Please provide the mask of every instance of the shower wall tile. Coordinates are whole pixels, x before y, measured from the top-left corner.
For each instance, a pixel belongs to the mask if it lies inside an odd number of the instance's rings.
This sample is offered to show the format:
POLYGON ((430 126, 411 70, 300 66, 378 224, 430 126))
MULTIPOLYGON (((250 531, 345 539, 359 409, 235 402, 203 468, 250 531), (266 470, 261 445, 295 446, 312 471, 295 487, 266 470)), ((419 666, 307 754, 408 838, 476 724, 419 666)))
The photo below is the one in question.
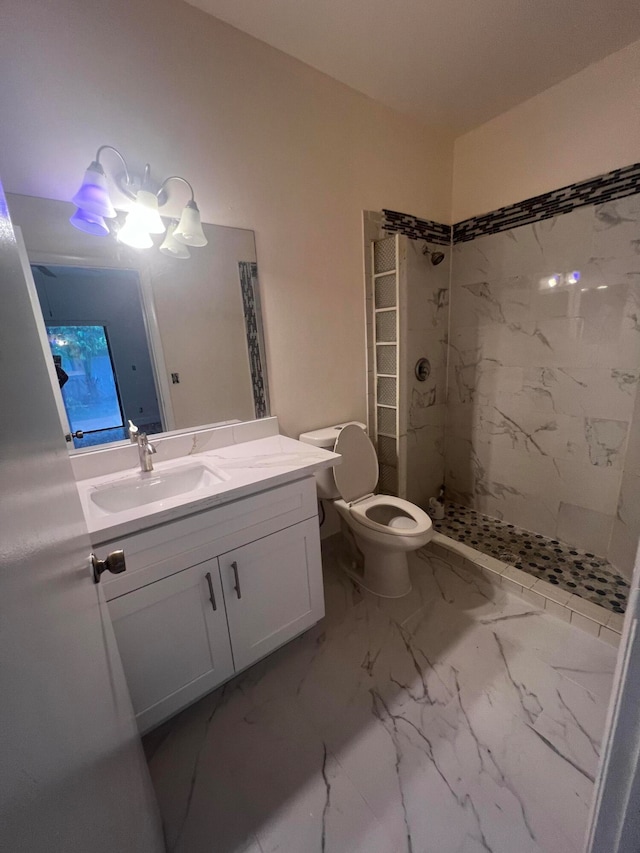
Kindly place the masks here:
MULTIPOLYGON (((464 458, 458 462, 458 471, 463 470, 466 463, 471 476, 467 478, 468 487, 476 494, 487 494, 503 499, 507 504, 509 497, 517 495, 527 498, 533 498, 547 506, 553 506, 558 513, 560 501, 570 503, 612 516, 616 513, 619 492, 622 480, 622 471, 611 468, 585 465, 574 461, 555 458, 537 451, 496 445, 491 438, 486 439, 473 435, 469 438, 472 453, 470 465, 464 458)), ((511 521, 505 511, 504 520, 511 521)), ((468 446, 462 450, 468 454, 468 446)))
POLYGON ((623 476, 616 516, 613 526, 609 551, 609 560, 627 577, 631 577, 633 570, 640 531, 640 477, 625 470, 623 476))
POLYGON ((537 409, 552 413, 616 419, 627 421, 631 419, 640 372, 637 368, 547 368, 531 367, 524 370, 522 393, 525 398, 537 409))
POLYGON ((640 410, 637 393, 640 376, 640 196, 636 195, 457 244, 453 249, 451 289, 446 458, 446 486, 451 499, 514 524, 571 542, 608 558, 628 574, 633 543, 640 533, 640 410))
POLYGON ((630 427, 630 432, 616 516, 613 526, 608 556, 609 560, 625 575, 630 578, 633 572, 640 531, 640 393, 636 399, 630 427))
POLYGON ((567 503, 561 503, 558 515, 557 536, 560 540, 571 544, 582 550, 600 555, 607 553, 609 546, 613 525, 615 520, 612 515, 608 515, 567 503))
POLYGON ((427 509, 429 497, 437 496, 444 481, 444 421, 445 413, 443 407, 440 417, 442 423, 433 426, 429 425, 417 430, 413 430, 408 433, 406 440, 406 451, 409 464, 407 470, 407 499, 427 509))
POLYGON ((640 530, 638 525, 630 526, 616 517, 613 522, 610 546, 608 552, 608 559, 627 579, 631 579, 633 572, 637 553, 640 530))
POLYGON ((406 468, 406 498, 426 509, 430 497, 437 495, 444 480, 447 367, 447 334, 449 318, 449 295, 450 251, 445 250, 446 259, 435 267, 423 253, 426 242, 402 237, 401 241, 405 250, 405 268, 404 285, 406 294, 404 363, 403 372, 405 379, 407 415, 406 468), (418 381, 415 372, 415 364, 422 357, 429 359, 430 373, 426 381, 418 381))
MULTIPOLYGON (((635 403, 631 417, 631 424, 628 444, 624 467, 625 473, 640 477, 640 394, 636 395, 635 403)), ((640 513, 640 505, 638 509, 640 513)))
POLYGON ((492 444, 495 450, 517 449, 527 453, 559 459, 566 459, 583 464, 622 469, 629 425, 627 421, 560 415, 527 408, 520 395, 496 393, 493 402, 484 403, 486 394, 477 402, 455 403, 450 404, 449 423, 449 433, 463 437, 473 435, 492 444))

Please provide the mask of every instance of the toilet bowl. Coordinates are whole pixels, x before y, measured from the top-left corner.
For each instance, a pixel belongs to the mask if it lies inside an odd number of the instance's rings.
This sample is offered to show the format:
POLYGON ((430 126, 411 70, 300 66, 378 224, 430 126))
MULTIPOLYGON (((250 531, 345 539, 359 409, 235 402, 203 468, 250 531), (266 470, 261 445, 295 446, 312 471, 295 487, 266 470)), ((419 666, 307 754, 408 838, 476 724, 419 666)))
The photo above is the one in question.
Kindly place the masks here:
POLYGON ((392 496, 372 494, 377 484, 379 471, 375 449, 364 431, 363 424, 347 423, 300 435, 300 441, 335 450, 342 458, 341 463, 331 470, 332 476, 330 480, 326 476, 317 484, 320 498, 331 499, 362 557, 359 569, 356 561, 342 567, 356 582, 369 591, 382 597, 399 598, 411 591, 411 582, 408 568, 407 553, 423 547, 434 535, 431 520, 425 512, 411 502, 392 496))

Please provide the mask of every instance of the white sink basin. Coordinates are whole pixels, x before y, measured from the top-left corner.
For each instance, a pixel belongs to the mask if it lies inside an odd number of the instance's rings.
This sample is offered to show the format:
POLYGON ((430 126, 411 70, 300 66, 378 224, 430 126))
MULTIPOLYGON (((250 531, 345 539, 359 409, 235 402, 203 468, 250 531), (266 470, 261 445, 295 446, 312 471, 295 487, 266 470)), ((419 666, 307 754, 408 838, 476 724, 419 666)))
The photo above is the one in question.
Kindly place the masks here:
POLYGON ((115 513, 188 494, 223 482, 224 479, 202 464, 197 463, 167 470, 147 473, 138 472, 130 477, 95 487, 90 493, 90 499, 96 506, 105 511, 115 513))

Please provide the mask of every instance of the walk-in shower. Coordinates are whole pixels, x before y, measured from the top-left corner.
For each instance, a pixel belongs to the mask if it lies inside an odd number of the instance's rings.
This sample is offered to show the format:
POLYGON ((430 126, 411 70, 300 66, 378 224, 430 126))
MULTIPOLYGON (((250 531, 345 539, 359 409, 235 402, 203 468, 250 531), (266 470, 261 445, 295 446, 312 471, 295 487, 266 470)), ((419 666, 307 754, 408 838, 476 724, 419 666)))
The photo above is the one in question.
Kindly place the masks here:
POLYGON ((407 233, 390 234, 381 215, 367 214, 364 233, 372 252, 368 277, 370 423, 384 470, 395 469, 398 494, 424 507, 444 482, 449 511, 439 528, 444 533, 616 612, 623 612, 640 529, 640 273, 637 233, 640 222, 640 195, 575 208, 560 215, 500 229, 459 229, 450 251, 436 253, 418 232, 438 223, 390 224, 407 233), (386 329, 381 293, 385 275, 392 275, 395 289, 393 342, 376 337, 386 329), (388 375, 380 368, 384 348, 394 345, 394 400, 389 397, 388 375), (414 373, 415 363, 424 356, 432 368, 423 383, 414 373), (395 254, 389 271, 376 260, 392 247, 395 254), (393 435, 385 429, 393 421, 393 435))

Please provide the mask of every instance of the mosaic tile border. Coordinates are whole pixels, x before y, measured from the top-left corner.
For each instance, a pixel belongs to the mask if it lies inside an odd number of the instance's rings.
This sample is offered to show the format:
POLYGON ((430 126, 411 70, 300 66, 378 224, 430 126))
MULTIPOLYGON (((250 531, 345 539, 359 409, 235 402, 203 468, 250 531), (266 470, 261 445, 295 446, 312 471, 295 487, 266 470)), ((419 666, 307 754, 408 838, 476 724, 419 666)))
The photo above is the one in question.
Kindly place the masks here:
POLYGON ((470 241, 477 237, 497 233, 571 212, 579 207, 600 204, 640 193, 640 162, 533 197, 451 225, 423 219, 404 213, 387 209, 382 209, 383 219, 382 227, 385 231, 401 233, 412 239, 422 239, 440 245, 448 246, 470 241))
POLYGON ((611 612, 622 613, 626 610, 629 587, 628 582, 618 574, 607 560, 564 543, 484 515, 468 507, 448 502, 444 519, 434 521, 434 528, 439 532, 465 545, 475 547, 481 552, 564 591, 569 595, 574 594, 611 612))
POLYGON ((625 614, 614 613, 575 594, 571 594, 549 583, 449 537, 436 532, 425 550, 442 559, 473 573, 479 572, 486 581, 518 596, 532 605, 565 622, 569 623, 615 647, 619 647, 625 614))
POLYGON ((631 195, 640 192, 640 162, 580 182, 574 183, 553 191, 456 223, 453 227, 453 244, 467 242, 479 236, 492 234, 557 216, 583 206, 599 204, 631 195))
POLYGON ((262 335, 261 316, 258 287, 257 266, 255 262, 242 261, 238 263, 239 271, 249 359, 255 412, 255 418, 267 417, 269 413, 268 391, 263 366, 264 354, 264 344, 262 335))
POLYGON ((451 246, 452 226, 434 221, 421 219, 411 215, 386 209, 382 209, 383 221, 382 226, 385 231, 401 233, 412 239, 423 240, 440 245, 451 246))

